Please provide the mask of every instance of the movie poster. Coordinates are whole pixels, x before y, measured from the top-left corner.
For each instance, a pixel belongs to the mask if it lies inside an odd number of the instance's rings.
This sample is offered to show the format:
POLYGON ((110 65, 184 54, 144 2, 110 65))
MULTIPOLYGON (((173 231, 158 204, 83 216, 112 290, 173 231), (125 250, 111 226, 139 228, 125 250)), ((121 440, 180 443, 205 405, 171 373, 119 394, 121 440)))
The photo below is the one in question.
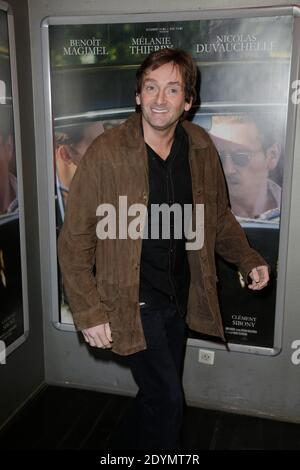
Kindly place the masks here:
MULTIPOLYGON (((168 22, 49 25, 51 96, 53 116, 57 234, 63 221, 69 187, 78 164, 89 143, 100 133, 126 119, 135 109, 135 73, 139 65, 150 52, 163 48, 181 47, 192 54, 200 69, 199 86, 200 101, 194 107, 190 119, 209 132, 218 150, 227 182, 232 211, 245 230, 251 245, 263 255, 272 268, 271 284, 261 292, 252 293, 235 267, 217 259, 219 301, 227 339, 233 343, 267 347, 273 347, 276 300, 276 286, 285 139, 292 32, 292 18, 287 16, 256 18, 241 18, 168 22)), ((59 275, 61 323, 72 323, 61 279, 59 275)), ((190 337, 202 337, 190 331, 190 337)))
POLYGON ((0 337, 1 345, 4 345, 7 353, 13 350, 24 336, 26 327, 23 304, 21 255, 20 240, 20 228, 18 194, 18 180, 16 156, 13 101, 12 94, 11 61, 11 55, 9 39, 8 13, 0 8, 0 337))

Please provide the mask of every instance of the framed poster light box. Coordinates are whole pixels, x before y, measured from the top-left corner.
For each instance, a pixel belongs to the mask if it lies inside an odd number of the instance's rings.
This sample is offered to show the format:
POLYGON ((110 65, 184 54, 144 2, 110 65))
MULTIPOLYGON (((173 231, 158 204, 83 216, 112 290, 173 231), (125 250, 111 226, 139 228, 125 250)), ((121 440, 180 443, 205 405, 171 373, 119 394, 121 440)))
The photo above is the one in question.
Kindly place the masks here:
POLYGON ((0 337, 1 355, 0 362, 4 363, 8 354, 15 350, 27 338, 29 330, 28 313, 27 284, 23 192, 21 144, 20 135, 19 112, 15 43, 13 14, 8 4, 0 1, 0 337))
MULTIPOLYGON (((46 124, 49 218, 51 230, 51 264, 49 275, 51 279, 53 308, 52 317, 55 326, 64 330, 75 330, 56 260, 57 252, 56 243, 67 203, 69 186, 84 151, 96 136, 126 119, 135 109, 134 95, 136 70, 147 54, 158 49, 168 47, 180 47, 191 53, 200 70, 199 93, 201 102, 194 107, 190 119, 209 133, 218 150, 227 182, 232 211, 244 229, 251 245, 263 255, 273 269, 269 286, 260 293, 249 292, 237 269, 217 258, 219 300, 229 350, 271 355, 280 352, 284 301, 285 258, 287 239, 288 213, 289 194, 282 205, 284 189, 292 164, 292 155, 288 155, 285 149, 287 123, 292 122, 293 116, 289 109, 289 91, 294 43, 293 25, 299 10, 293 7, 265 8, 130 15, 81 17, 53 17, 45 19, 42 25, 46 114, 46 124)), ((224 344, 190 331, 188 345, 225 349, 224 344)))

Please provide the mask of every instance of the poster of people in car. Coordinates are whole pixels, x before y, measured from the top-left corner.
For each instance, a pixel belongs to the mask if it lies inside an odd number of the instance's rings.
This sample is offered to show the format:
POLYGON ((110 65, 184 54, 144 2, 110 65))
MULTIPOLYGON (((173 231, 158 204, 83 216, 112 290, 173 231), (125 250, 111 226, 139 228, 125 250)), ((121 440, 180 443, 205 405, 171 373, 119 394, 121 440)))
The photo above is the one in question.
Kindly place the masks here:
MULTIPOLYGON (((262 17, 139 23, 83 24, 49 24, 49 31, 51 94, 54 141, 56 214, 58 232, 63 220, 70 184, 79 162, 87 147, 96 136, 126 119, 135 109, 135 73, 139 65, 150 52, 164 48, 180 47, 191 53, 199 68, 199 98, 192 110, 190 119, 209 133, 218 151, 228 186, 228 192, 232 211, 245 230, 250 244, 262 254, 272 268, 270 285, 262 291, 254 293, 250 291, 237 268, 217 258, 219 300, 227 339, 231 343, 273 348, 276 305, 276 289, 283 176, 289 76, 291 58, 292 18, 288 16, 262 17)), ((60 278, 61 323, 72 322, 60 278)), ((191 331, 189 336, 197 338, 201 336, 191 331)))
POLYGON ((25 334, 27 330, 27 306, 24 297, 22 277, 22 272, 19 200, 20 186, 18 180, 14 118, 15 103, 13 98, 12 75, 12 68, 11 64, 12 54, 10 39, 9 16, 6 10, 0 8, 0 351, 2 358, 17 347, 25 338, 25 334))

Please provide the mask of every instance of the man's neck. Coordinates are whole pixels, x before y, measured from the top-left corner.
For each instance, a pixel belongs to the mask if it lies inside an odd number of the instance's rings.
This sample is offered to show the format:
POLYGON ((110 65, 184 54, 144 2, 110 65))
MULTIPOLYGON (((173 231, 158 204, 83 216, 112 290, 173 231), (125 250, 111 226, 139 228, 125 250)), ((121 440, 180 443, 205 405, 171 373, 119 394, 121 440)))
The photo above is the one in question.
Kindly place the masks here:
POLYGON ((270 209, 274 208, 274 202, 271 201, 268 192, 268 188, 267 181, 257 187, 254 193, 252 188, 250 194, 244 193, 244 199, 239 198, 239 200, 231 199, 232 209, 233 213, 241 217, 256 218, 261 214, 270 209))
POLYGON ((174 139, 175 135, 175 131, 177 124, 177 122, 174 123, 174 125, 167 129, 161 130, 152 128, 143 118, 142 123, 145 142, 164 160, 167 158, 170 153, 171 149, 174 139))

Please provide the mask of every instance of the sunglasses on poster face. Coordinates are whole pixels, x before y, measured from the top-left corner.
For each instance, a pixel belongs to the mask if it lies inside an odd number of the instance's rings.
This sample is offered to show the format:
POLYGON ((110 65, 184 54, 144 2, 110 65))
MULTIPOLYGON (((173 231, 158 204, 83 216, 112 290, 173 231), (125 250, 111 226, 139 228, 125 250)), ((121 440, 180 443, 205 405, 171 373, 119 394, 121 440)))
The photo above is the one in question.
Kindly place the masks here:
POLYGON ((256 152, 247 152, 243 151, 239 152, 228 152, 220 151, 219 153, 222 163, 224 163, 226 158, 231 158, 232 161, 236 166, 243 167, 247 166, 250 160, 256 152))

